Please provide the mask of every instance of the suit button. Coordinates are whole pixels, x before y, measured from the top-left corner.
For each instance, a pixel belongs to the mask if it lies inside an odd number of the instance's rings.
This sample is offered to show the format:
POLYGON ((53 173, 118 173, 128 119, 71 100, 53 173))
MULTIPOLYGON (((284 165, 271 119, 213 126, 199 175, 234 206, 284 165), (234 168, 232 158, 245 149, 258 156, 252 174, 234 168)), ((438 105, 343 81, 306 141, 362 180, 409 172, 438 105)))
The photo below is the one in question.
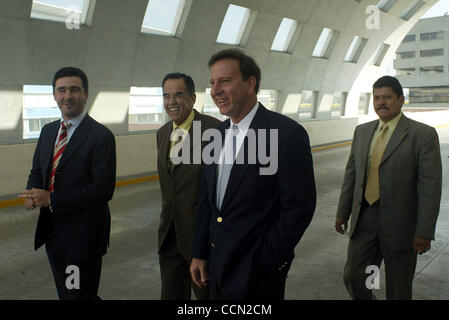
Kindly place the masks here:
POLYGON ((215 247, 214 243, 211 243, 212 248, 216 248, 215 247))
POLYGON ((217 222, 221 223, 223 221, 222 217, 218 217, 217 220, 217 222))

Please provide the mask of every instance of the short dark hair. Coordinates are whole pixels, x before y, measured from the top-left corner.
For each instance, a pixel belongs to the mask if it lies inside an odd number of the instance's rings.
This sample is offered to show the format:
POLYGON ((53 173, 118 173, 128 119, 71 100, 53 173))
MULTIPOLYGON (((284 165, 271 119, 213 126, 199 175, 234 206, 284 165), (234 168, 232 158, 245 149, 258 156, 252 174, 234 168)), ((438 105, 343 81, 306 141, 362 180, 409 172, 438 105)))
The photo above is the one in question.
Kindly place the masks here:
POLYGON ((166 75, 165 76, 162 82, 162 89, 163 87, 165 82, 169 79, 183 79, 184 82, 186 86, 187 90, 191 97, 195 94, 195 85, 193 79, 188 75, 181 73, 177 72, 175 73, 170 73, 166 75))
POLYGON ((218 61, 224 59, 231 59, 239 61, 239 68, 242 75, 242 80, 246 81, 252 76, 256 77, 256 82, 255 91, 257 95, 260 86, 261 76, 261 71, 254 59, 249 56, 245 54, 240 50, 236 49, 225 49, 214 54, 210 59, 208 63, 209 68, 218 61))
POLYGON ((65 77, 78 77, 82 80, 82 84, 85 92, 87 93, 88 91, 88 80, 86 75, 81 69, 73 67, 65 67, 60 69, 55 73, 52 83, 53 91, 54 93, 55 89, 55 84, 58 79, 65 77))
POLYGON ((399 81, 395 78, 390 76, 384 76, 380 78, 373 84, 373 93, 376 88, 388 87, 392 88, 392 91, 396 94, 398 98, 402 96, 403 96, 403 90, 402 86, 399 81))

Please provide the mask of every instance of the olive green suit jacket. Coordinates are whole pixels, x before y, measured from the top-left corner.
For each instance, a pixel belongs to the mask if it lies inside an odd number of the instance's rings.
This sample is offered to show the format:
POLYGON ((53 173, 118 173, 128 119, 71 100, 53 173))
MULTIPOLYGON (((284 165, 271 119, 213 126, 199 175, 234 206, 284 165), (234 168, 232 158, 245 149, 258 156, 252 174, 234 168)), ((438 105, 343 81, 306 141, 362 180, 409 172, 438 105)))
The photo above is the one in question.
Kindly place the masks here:
MULTIPOLYGON (((402 115, 387 145, 379 167, 379 189, 381 220, 381 230, 388 245, 395 250, 407 249, 413 246, 413 241, 415 236, 434 240, 435 230, 440 205, 442 184, 442 168, 439 141, 435 128, 410 119, 402 115)), ((358 126, 355 131, 351 149, 345 172, 337 213, 337 217, 348 220, 351 216, 350 237, 354 235, 361 208, 367 177, 367 166, 370 143, 375 130, 378 124, 378 119, 358 126)))

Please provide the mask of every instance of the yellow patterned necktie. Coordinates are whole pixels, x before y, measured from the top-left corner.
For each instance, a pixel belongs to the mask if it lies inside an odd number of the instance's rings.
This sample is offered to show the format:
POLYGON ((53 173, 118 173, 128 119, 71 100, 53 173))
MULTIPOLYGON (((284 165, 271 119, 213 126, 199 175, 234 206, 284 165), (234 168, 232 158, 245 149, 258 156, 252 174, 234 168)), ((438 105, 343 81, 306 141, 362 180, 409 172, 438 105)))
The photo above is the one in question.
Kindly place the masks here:
POLYGON ((385 124, 382 125, 380 134, 373 148, 371 158, 371 162, 367 181, 365 193, 365 197, 368 203, 371 205, 376 202, 379 198, 379 166, 386 147, 388 140, 388 136, 387 134, 388 126, 385 124))
MULTIPOLYGON (((170 147, 168 161, 167 163, 170 174, 173 175, 173 172, 175 165, 172 163, 171 158, 173 151, 174 150, 176 145, 182 141, 182 135, 179 135, 177 139, 175 141, 172 147, 171 149, 170 147)), ((178 126, 174 131, 181 130, 178 126)))

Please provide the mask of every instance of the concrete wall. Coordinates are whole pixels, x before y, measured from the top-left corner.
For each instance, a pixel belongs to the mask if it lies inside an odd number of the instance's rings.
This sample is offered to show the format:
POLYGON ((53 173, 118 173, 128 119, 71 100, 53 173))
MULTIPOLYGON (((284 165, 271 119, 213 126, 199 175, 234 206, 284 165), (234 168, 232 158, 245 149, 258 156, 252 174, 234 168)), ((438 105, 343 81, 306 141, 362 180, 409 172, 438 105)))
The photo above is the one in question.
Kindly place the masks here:
POLYGON ((380 42, 391 45, 384 60, 391 58, 400 42, 424 12, 438 0, 429 0, 413 18, 406 22, 398 16, 414 0, 398 0, 388 13, 379 12, 379 27, 368 29, 366 7, 377 4, 377 0, 350 1, 346 0, 193 0, 184 25, 175 38, 139 33, 148 0, 96 0, 91 24, 69 31, 63 23, 30 19, 32 0, 1 0, 0 5, 0 180, 0 196, 14 194, 23 189, 30 168, 34 144, 23 140, 22 99, 23 84, 34 85, 50 84, 55 71, 61 67, 71 65, 83 69, 89 77, 90 90, 87 108, 92 116, 110 128, 117 137, 118 155, 118 175, 122 177, 156 171, 155 158, 154 131, 137 135, 128 131, 129 86, 158 86, 166 73, 177 71, 189 74, 194 78, 198 91, 204 91, 208 84, 209 74, 207 63, 210 56, 220 49, 234 47, 215 43, 223 19, 230 3, 245 6, 255 12, 255 19, 241 48, 255 59, 262 69, 261 89, 278 89, 278 110, 281 110, 289 94, 300 94, 304 89, 317 92, 316 106, 322 107, 314 112, 318 122, 305 121, 304 125, 309 132, 312 146, 350 139, 355 123, 348 119, 332 120, 326 98, 334 92, 348 92, 346 116, 356 115, 360 92, 369 92, 373 81, 384 72, 384 65, 375 66, 369 61, 380 42), (290 53, 273 52, 270 48, 278 27, 284 16, 298 21, 298 30, 290 53), (338 37, 328 58, 312 58, 312 52, 324 26, 336 30, 338 37), (342 61, 352 40, 356 34, 369 40, 356 63, 342 61))
MULTIPOLYGON (((122 136, 116 136, 117 158, 117 175, 118 179, 130 176, 136 176, 149 174, 157 171, 156 157, 157 153, 156 148, 156 133, 122 136)), ((16 197, 25 187, 32 164, 32 160, 36 143, 28 143, 24 144, 0 146, 0 199, 3 197, 16 197)))

